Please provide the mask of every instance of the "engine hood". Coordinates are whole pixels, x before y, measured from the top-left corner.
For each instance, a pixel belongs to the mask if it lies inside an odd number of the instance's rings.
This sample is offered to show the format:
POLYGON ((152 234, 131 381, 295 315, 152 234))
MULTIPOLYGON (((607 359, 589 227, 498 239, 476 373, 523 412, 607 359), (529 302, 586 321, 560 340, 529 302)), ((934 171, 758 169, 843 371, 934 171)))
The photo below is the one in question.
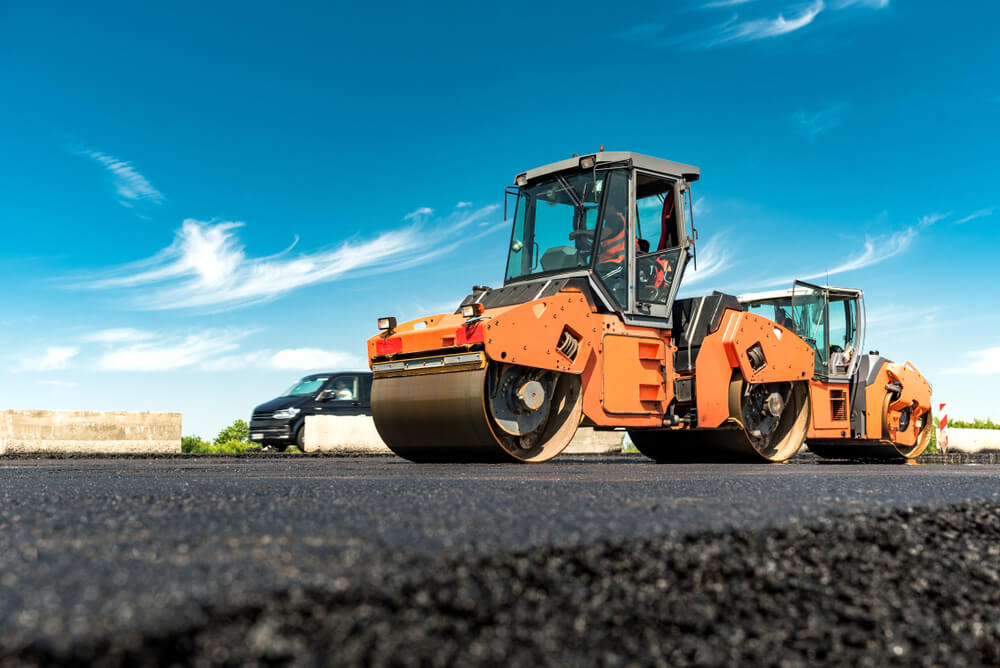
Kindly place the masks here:
POLYGON ((314 395, 300 395, 298 396, 285 396, 276 398, 255 407, 253 412, 273 412, 278 410, 296 407, 302 407, 312 401, 314 395))

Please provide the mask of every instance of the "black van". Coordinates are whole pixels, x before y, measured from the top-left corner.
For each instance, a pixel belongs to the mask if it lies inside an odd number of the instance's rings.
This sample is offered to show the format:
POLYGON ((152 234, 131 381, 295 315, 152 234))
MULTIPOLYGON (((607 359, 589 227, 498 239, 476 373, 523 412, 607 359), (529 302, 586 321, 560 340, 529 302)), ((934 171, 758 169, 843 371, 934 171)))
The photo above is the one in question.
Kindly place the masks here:
POLYGON ((338 371, 326 373, 318 373, 303 377, 280 396, 254 408, 250 424, 250 440, 283 449, 295 443, 302 450, 305 418, 310 415, 371 415, 370 397, 371 393, 372 375, 371 371, 338 371))

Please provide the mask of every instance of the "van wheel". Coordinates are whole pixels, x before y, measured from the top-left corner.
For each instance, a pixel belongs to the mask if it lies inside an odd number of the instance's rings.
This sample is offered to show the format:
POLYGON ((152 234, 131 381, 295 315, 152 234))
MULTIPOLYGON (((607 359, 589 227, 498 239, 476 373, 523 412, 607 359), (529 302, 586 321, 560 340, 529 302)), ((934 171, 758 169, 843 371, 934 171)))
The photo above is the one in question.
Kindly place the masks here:
POLYGON ((295 441, 294 445, 298 448, 300 452, 305 452, 304 443, 304 424, 298 428, 296 432, 295 441))

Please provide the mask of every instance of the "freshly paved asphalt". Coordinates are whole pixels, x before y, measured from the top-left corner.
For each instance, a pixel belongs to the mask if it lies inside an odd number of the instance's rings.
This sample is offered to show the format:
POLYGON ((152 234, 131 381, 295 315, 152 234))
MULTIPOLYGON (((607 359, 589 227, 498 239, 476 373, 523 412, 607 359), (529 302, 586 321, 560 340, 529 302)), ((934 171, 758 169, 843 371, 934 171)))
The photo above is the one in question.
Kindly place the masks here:
MULTIPOLYGON (((476 627, 481 646, 453 640, 421 649, 426 629, 406 647, 388 642, 444 613, 423 614, 418 623, 401 623, 422 590, 460 592, 444 607, 462 610, 460 581, 465 568, 494 573, 505 583, 525 581, 517 560, 541 559, 540 575, 581 554, 593 556, 589 569, 619 569, 600 596, 622 596, 632 570, 642 571, 637 553, 664 551, 659 561, 681 559, 702 540, 699 552, 713 552, 721 541, 737 540, 733 552, 755 560, 774 548, 793 554, 795 540, 824 541, 816 527, 836 526, 843 535, 856 536, 857 528, 830 519, 865 512, 876 527, 907 526, 905 508, 925 508, 913 522, 937 531, 930 518, 958 513, 955 526, 977 526, 964 551, 986 549, 1000 499, 1000 465, 930 466, 831 464, 808 458, 785 466, 655 465, 638 456, 561 458, 544 465, 415 465, 393 458, 263 456, 231 458, 0 459, 0 663, 173 661, 210 663, 283 662, 448 663, 458 661, 533 663, 540 661, 719 663, 760 660, 742 649, 708 655, 696 647, 683 655, 658 654, 645 646, 584 647, 571 655, 548 634, 536 643, 494 632, 507 622, 476 627), (326 638, 367 638, 365 646, 312 644, 320 637, 295 634, 310 623, 326 638), (758 539, 732 537, 764 536, 761 550, 746 547, 758 539), (301 618, 292 630, 278 623, 301 618)), ((976 653, 930 655, 975 665, 991 660, 980 648, 976 653)), ((908 644, 882 646, 890 657, 907 658, 908 644)), ((786 660, 814 660, 821 655, 798 652, 786 660)), ((1000 625, 987 629, 987 645, 1000 636, 1000 625)), ((779 556, 765 568, 781 570, 787 558, 779 556)), ((880 654, 828 655, 853 660, 880 654)), ((531 601, 518 594, 514 608, 531 601)), ((545 605, 562 601, 555 592, 545 605)), ((582 623, 569 618, 570 632, 582 623)), ((481 594, 496 603, 507 599, 481 594)))

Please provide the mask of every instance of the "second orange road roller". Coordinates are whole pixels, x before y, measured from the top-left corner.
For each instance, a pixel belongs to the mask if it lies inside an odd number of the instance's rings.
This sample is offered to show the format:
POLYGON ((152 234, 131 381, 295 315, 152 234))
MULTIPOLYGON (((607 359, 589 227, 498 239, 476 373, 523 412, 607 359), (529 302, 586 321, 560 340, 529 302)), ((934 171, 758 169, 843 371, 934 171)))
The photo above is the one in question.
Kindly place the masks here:
POLYGON ((393 316, 379 319, 379 333, 367 340, 373 374, 372 411, 378 433, 396 454, 414 461, 546 461, 563 451, 579 427, 626 431, 642 454, 661 462, 734 461, 781 462, 795 455, 804 444, 822 457, 915 458, 927 447, 932 430, 930 385, 911 363, 896 364, 873 352, 863 355, 864 304, 862 291, 796 282, 790 290, 738 297, 721 293, 685 299, 676 298, 685 270, 696 259, 691 187, 701 173, 696 167, 634 153, 605 151, 564 160, 518 174, 508 193, 516 197, 504 285, 496 290, 476 285, 454 312, 398 323, 393 316))

